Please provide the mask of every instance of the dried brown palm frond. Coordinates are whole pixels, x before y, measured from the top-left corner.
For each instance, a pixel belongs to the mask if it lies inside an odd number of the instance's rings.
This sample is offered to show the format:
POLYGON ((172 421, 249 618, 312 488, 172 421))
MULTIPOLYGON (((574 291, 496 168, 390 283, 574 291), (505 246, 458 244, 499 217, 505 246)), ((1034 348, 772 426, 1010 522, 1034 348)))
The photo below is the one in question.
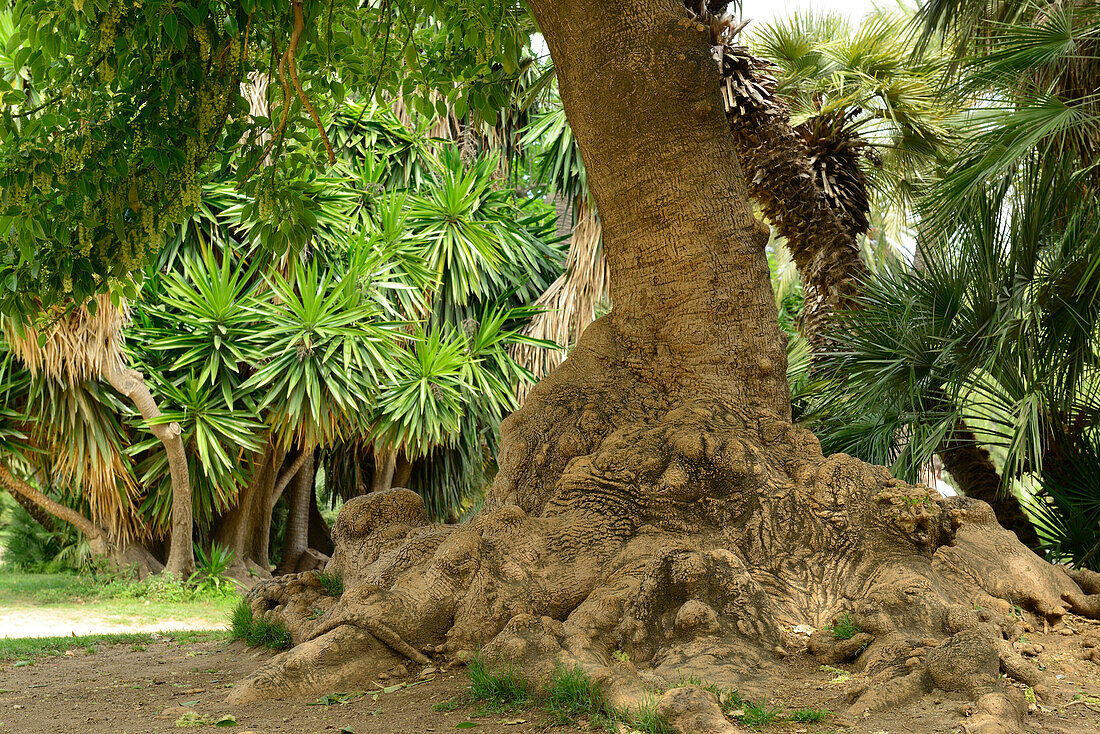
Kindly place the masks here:
POLYGON ((868 142, 850 129, 849 122, 862 111, 857 108, 845 111, 841 109, 826 112, 811 118, 795 128, 805 144, 810 156, 809 162, 814 172, 815 181, 854 238, 868 231, 870 204, 868 197, 868 183, 861 164, 871 149, 868 142))
POLYGON ((123 452, 125 438, 115 413, 116 405, 107 403, 86 384, 69 385, 46 378, 37 400, 29 406, 40 418, 33 436, 43 449, 48 465, 42 476, 49 476, 54 485, 68 488, 87 501, 90 519, 108 532, 113 540, 123 544, 139 539, 148 539, 149 533, 138 507, 141 492, 130 470, 130 462, 123 452))
MULTIPOLYGON (((867 181, 852 177, 847 168, 848 161, 818 160, 819 169, 827 172, 823 180, 816 173, 814 155, 804 136, 791 127, 789 106, 775 95, 777 81, 768 71, 772 64, 755 57, 733 40, 744 25, 727 22, 711 23, 717 29, 713 53, 722 73, 721 92, 738 156, 752 197, 779 234, 785 238, 803 279, 806 302, 802 325, 808 337, 818 351, 824 346, 819 335, 830 312, 853 306, 856 283, 867 272, 859 254, 857 238, 866 231, 866 209, 860 218, 837 206, 839 202, 857 207, 867 205, 866 189, 860 192, 854 190, 867 181), (845 185, 853 190, 844 192, 843 198, 829 196, 825 187, 835 179, 840 171, 845 185)), ((819 145, 824 153, 832 148, 819 145)))
POLYGON ((122 368, 124 361, 122 350, 123 338, 122 329, 129 321, 129 309, 125 300, 120 300, 120 306, 116 308, 107 295, 101 294, 95 298, 92 310, 85 305, 65 309, 57 308, 43 314, 36 325, 19 325, 8 319, 3 320, 4 335, 14 352, 33 375, 41 375, 73 385, 84 380, 93 380, 122 368))
MULTIPOLYGON (((608 297, 609 271, 602 249, 602 235, 600 222, 593 206, 585 196, 576 205, 576 223, 572 231, 565 272, 554 281, 534 304, 543 311, 534 317, 524 333, 530 337, 557 342, 562 348, 554 350, 520 344, 512 348, 512 357, 538 379, 547 374, 566 358, 569 347, 595 318, 598 304, 608 297)), ((517 389, 517 396, 521 403, 532 385, 523 382, 517 389)))

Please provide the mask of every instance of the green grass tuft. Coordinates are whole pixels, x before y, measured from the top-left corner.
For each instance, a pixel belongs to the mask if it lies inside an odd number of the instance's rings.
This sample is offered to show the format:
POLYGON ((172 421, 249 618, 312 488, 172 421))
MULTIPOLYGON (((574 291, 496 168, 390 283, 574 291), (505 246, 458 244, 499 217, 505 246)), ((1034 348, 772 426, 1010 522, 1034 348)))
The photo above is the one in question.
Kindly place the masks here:
POLYGON ((545 692, 545 709, 556 724, 563 725, 574 725, 578 717, 588 716, 598 725, 609 723, 615 718, 615 713, 606 701, 600 689, 581 668, 576 667, 571 670, 559 669, 545 692))
POLYGON ((345 589, 341 575, 335 572, 331 573, 324 571, 314 572, 317 580, 328 595, 337 598, 341 597, 345 589))
POLYGON ((479 653, 467 663, 466 672, 470 682, 469 694, 472 699, 485 703, 488 710, 495 713, 531 706, 533 698, 531 685, 521 671, 510 664, 503 665, 495 670, 490 668, 479 653))
POLYGON ((782 710, 778 707, 768 705, 766 699, 759 703, 747 700, 743 702, 742 707, 745 713, 740 719, 741 723, 755 729, 763 728, 782 720, 782 710))
POLYGON ((668 723, 658 712, 656 699, 651 699, 632 711, 619 714, 626 722, 629 727, 644 734, 675 734, 675 730, 668 723))
POLYGON ((836 618, 832 624, 823 629, 831 631, 835 639, 840 640, 847 640, 864 631, 855 621, 850 614, 845 613, 836 618))
POLYGON ((239 639, 251 646, 264 646, 274 650, 283 650, 288 648, 293 644, 290 634, 282 624, 263 617, 256 617, 248 603, 242 600, 234 609, 231 616, 231 625, 230 636, 234 639, 239 639))
POLYGON ((821 709, 803 708, 791 712, 788 717, 792 721, 800 723, 809 723, 823 721, 834 713, 827 709, 821 709))

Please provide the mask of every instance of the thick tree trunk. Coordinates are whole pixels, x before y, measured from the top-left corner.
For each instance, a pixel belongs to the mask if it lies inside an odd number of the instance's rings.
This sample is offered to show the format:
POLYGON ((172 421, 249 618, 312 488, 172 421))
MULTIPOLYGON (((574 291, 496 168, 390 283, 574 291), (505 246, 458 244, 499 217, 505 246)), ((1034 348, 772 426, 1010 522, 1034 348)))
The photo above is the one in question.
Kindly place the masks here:
POLYGON ((370 492, 378 492, 390 489, 393 484, 397 458, 396 453, 387 453, 381 456, 376 456, 375 467, 370 492))
POLYGON ((398 456, 392 484, 393 487, 407 488, 410 480, 413 467, 413 463, 402 451, 398 456))
POLYGON ((982 447, 974 433, 960 420, 953 431, 945 439, 938 453, 943 461, 945 467, 965 495, 985 502, 992 507, 999 523, 1007 529, 1015 533, 1018 539, 1030 548, 1040 548, 1041 542, 1033 526, 1024 512, 1016 496, 1010 491, 1002 491, 1001 478, 988 451, 982 447))
POLYGON ((149 426, 150 430, 163 443, 169 464, 172 491, 171 540, 169 555, 165 567, 166 572, 185 579, 195 571, 193 544, 193 515, 192 494, 188 471, 187 458, 181 437, 182 429, 178 423, 155 423, 162 414, 156 402, 145 384, 144 377, 137 371, 115 366, 105 372, 104 376, 114 389, 131 400, 149 426))
POLYGON ((464 659, 480 648, 487 660, 508 660, 539 681, 578 666, 597 681, 614 705, 637 706, 654 683, 676 686, 686 673, 732 688, 768 690, 793 673, 783 660, 804 647, 790 633, 796 625, 822 626, 849 613, 865 632, 842 642, 822 629, 810 644, 825 663, 857 658, 867 686, 854 693, 853 713, 896 708, 938 687, 979 699, 968 727, 1016 714, 998 673, 1039 685, 1050 681, 1021 658, 1004 636, 1014 603, 1049 620, 1099 607, 1066 573, 1043 562, 997 525, 987 505, 895 481, 885 470, 843 455, 824 458, 813 435, 790 424, 784 353, 763 252, 764 234, 754 223, 718 95, 709 26, 695 21, 677 0, 532 0, 531 5, 557 65, 561 92, 603 220, 615 311, 587 328, 567 361, 534 388, 526 401, 502 426, 500 469, 484 509, 468 521, 451 527, 430 523, 421 497, 402 488, 368 494, 345 503, 334 529, 335 552, 326 570, 341 575, 346 592, 330 597, 312 572, 274 579, 249 595, 253 613, 282 621, 296 645, 235 688, 232 702, 342 690, 408 659, 422 665, 464 659))
POLYGON ((17 491, 10 491, 9 494, 27 513, 36 522, 46 530, 50 532, 55 532, 57 528, 54 516, 46 509, 25 495, 17 491))
POLYGON ((308 547, 315 549, 327 556, 332 556, 333 546, 331 530, 321 513, 318 507, 316 492, 316 486, 311 488, 311 496, 309 504, 308 547))
POLYGON ((269 441, 263 452, 252 457, 251 480, 239 493, 235 505, 221 518, 214 539, 214 543, 232 550, 238 561, 245 565, 254 564, 264 571, 270 571, 270 560, 267 554, 267 539, 270 533, 271 512, 275 502, 269 501, 280 481, 280 472, 287 452, 274 443, 269 441))
POLYGON ((292 492, 289 498, 289 511, 281 561, 276 571, 277 574, 285 574, 294 572, 301 557, 308 547, 309 521, 310 515, 309 506, 313 496, 314 476, 314 453, 312 449, 303 448, 301 453, 302 461, 291 485, 292 492))

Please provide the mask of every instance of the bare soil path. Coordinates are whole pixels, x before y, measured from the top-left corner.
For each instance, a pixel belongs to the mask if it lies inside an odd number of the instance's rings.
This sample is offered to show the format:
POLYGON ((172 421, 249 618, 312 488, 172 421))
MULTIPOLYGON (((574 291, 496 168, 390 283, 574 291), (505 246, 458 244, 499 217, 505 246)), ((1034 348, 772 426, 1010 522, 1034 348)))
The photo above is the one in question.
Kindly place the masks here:
MULTIPOLYGON (((97 645, 94 652, 82 648, 22 661, 0 660, 0 734, 146 734, 173 732, 190 725, 215 732, 214 722, 230 715, 236 723, 225 731, 258 734, 427 734, 468 730, 490 734, 576 734, 593 731, 583 723, 578 727, 550 726, 544 713, 537 709, 500 714, 484 714, 476 704, 445 712, 432 707, 464 695, 468 683, 462 670, 435 672, 419 678, 416 671, 364 683, 378 693, 309 699, 268 700, 244 706, 225 703, 229 687, 263 663, 272 653, 250 649, 237 642, 216 641, 180 642, 165 639, 146 645, 97 645)), ((1047 669, 1060 684, 1050 700, 1037 704, 1027 718, 1026 731, 1032 734, 1088 734, 1100 732, 1100 667, 1089 658, 1100 641, 1100 627, 1082 620, 1073 634, 1037 634, 1030 636, 1043 650, 1031 660, 1047 669)), ((917 708, 878 714, 854 722, 834 716, 820 723, 801 724, 787 719, 760 730, 768 734, 956 734, 970 703, 937 691, 917 708)), ((851 680, 846 683, 840 669, 824 670, 808 655, 795 655, 789 661, 789 675, 767 698, 787 711, 804 705, 843 711, 851 686, 858 683, 860 673, 850 670, 851 680)))

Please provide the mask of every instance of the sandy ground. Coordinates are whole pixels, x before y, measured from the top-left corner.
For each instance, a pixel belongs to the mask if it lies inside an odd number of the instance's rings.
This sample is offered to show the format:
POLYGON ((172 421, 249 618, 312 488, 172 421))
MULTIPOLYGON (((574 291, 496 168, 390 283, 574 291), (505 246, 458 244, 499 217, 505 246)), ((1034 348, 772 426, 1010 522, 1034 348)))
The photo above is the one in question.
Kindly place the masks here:
POLYGON ((92 612, 78 608, 37 608, 0 606, 0 638, 45 637, 116 633, 129 633, 163 631, 228 629, 226 624, 199 617, 175 617, 159 618, 154 621, 135 622, 127 619, 122 615, 116 615, 92 612))
MULTIPOLYGON (((212 723, 231 715, 235 724, 225 732, 264 734, 420 734, 462 730, 469 721, 480 734, 578 734, 591 730, 547 725, 546 715, 535 711, 478 715, 476 710, 435 711, 433 705, 463 694, 468 684, 462 670, 419 676, 414 672, 399 686, 393 678, 362 695, 350 695, 327 701, 316 698, 271 700, 249 705, 232 705, 224 702, 230 686, 271 656, 270 652, 249 650, 240 643, 206 642, 183 644, 159 642, 138 648, 100 645, 94 654, 78 648, 69 654, 38 658, 33 665, 16 666, 12 661, 0 662, 0 734, 160 734, 195 726, 204 731, 222 731, 212 723)), ((371 681, 363 681, 367 689, 375 686, 371 681)))
MULTIPOLYGON (((451 671, 394 669, 384 682, 363 680, 358 694, 324 698, 274 699, 241 706, 226 703, 228 689, 271 657, 270 651, 248 649, 238 642, 210 641, 183 643, 160 641, 144 646, 100 645, 24 661, 0 661, 0 734, 159 734, 197 725, 210 732, 215 722, 232 716, 232 729, 239 734, 420 734, 470 729, 486 734, 580 734, 592 728, 552 726, 540 709, 492 714, 477 710, 477 705, 439 712, 433 706, 464 694, 468 683, 461 669, 451 671)), ((1100 638, 1100 625, 1081 620, 1079 633, 1066 636, 1035 634, 1032 639, 1045 647, 1033 661, 1056 677, 1054 694, 1028 714, 1021 734, 1095 734, 1100 728, 1100 666, 1083 657, 1100 638)), ((960 734, 972 705, 964 697, 937 692, 899 711, 884 711, 856 720, 834 717, 816 724, 777 723, 761 731, 779 734, 960 734)), ((838 669, 826 672, 807 654, 791 656, 786 673, 768 699, 787 709, 808 705, 840 712, 851 699, 844 686, 830 680, 838 669)))

